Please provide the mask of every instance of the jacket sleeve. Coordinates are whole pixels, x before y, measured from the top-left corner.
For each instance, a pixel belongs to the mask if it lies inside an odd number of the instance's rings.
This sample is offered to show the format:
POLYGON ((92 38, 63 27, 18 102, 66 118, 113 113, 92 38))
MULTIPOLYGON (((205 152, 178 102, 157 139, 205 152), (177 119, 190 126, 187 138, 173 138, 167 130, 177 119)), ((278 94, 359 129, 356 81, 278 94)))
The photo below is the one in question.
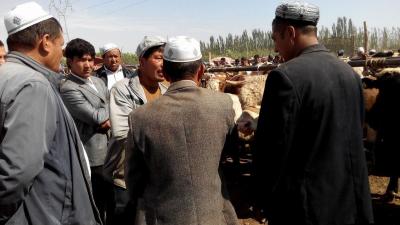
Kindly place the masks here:
POLYGON ((118 140, 126 139, 128 132, 129 128, 128 123, 128 115, 131 113, 135 106, 133 101, 127 97, 128 93, 124 93, 124 90, 121 89, 126 87, 124 86, 114 85, 110 93, 110 118, 112 126, 111 128, 113 136, 118 140))
MULTIPOLYGON (((138 148, 138 144, 135 141, 133 137, 133 130, 130 122, 129 121, 130 127, 129 134, 128 134, 126 146, 126 152, 125 175, 125 180, 127 189, 129 193, 130 199, 132 202, 136 202, 139 197, 142 196, 147 180, 148 171, 145 162, 144 153, 138 148)), ((131 117, 128 118, 131 119, 131 117)))
POLYGON ((53 140, 54 135, 57 128, 56 117, 57 108, 55 100, 52 96, 52 90, 50 86, 39 82, 32 82, 20 88, 15 96, 11 96, 7 105, 2 105, 1 111, 5 110, 5 118, 3 118, 4 124, 1 132, 3 137, 0 147, 0 224, 2 224, 12 216, 20 206, 29 192, 32 184, 35 178, 42 170, 44 166, 44 157, 48 152, 53 140))
POLYGON ((66 106, 71 114, 74 118, 89 124, 94 125, 99 125, 109 119, 109 112, 107 107, 94 108, 88 101, 85 97, 82 92, 75 88, 68 85, 68 83, 64 83, 61 88, 61 95, 66 106))
POLYGON ((255 146, 254 159, 256 179, 259 184, 258 187, 262 187, 263 190, 259 190, 261 195, 260 200, 262 205, 268 202, 268 195, 275 191, 282 174, 285 170, 287 166, 287 161, 293 140, 293 135, 296 124, 296 119, 300 106, 298 95, 292 83, 287 76, 277 71, 272 71, 268 76, 261 106, 259 119, 257 129, 255 136, 256 141, 255 146))

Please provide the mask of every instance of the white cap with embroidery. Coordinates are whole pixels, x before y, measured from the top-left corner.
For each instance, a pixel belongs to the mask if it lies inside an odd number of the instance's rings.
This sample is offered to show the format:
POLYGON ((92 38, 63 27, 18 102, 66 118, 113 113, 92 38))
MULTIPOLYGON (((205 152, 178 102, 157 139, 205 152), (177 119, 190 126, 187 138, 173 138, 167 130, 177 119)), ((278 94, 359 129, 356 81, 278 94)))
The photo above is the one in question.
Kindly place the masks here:
POLYGON ((143 56, 147 50, 148 50, 153 47, 165 45, 166 41, 163 37, 157 36, 145 36, 144 38, 139 44, 136 50, 136 54, 139 58, 143 56))
POLYGON ((364 54, 365 52, 365 51, 364 47, 358 47, 357 49, 357 53, 360 54, 364 54))
POLYGON ((119 47, 116 44, 112 43, 109 43, 105 44, 102 48, 101 46, 100 51, 101 55, 103 55, 109 51, 113 50, 114 49, 118 49, 120 51, 119 47))
POLYGON ((9 36, 11 35, 25 29, 29 27, 45 20, 53 17, 47 12, 38 4, 35 2, 29 2, 22 4, 18 5, 6 14, 4 18, 4 22, 9 36))
POLYGON ((177 37, 173 37, 169 38, 165 46, 163 55, 164 59, 165 60, 173 62, 190 62, 198 60, 202 58, 202 56, 199 42, 193 38, 185 36, 175 36, 177 37))

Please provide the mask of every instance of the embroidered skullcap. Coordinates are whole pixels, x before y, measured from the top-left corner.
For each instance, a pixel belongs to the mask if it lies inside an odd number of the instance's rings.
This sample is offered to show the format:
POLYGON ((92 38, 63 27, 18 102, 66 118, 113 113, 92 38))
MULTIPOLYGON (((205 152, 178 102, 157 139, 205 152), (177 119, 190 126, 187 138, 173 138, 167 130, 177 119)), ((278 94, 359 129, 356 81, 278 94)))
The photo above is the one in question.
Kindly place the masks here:
POLYGON ((281 4, 277 7, 275 12, 275 16, 280 18, 292 20, 299 21, 309 22, 314 25, 317 25, 319 18, 319 7, 312 4, 300 1, 293 1, 291 2, 285 2, 281 4))
POLYGON ((202 56, 200 48, 200 43, 196 40, 193 38, 185 36, 175 36, 177 37, 172 37, 168 40, 164 49, 164 60, 170 61, 173 62, 189 62, 196 61, 202 58, 202 56))
POLYGON ((357 53, 360 54, 364 54, 365 52, 365 51, 364 47, 358 47, 357 49, 357 53))
POLYGON ((114 49, 118 49, 120 51, 119 47, 116 44, 112 43, 109 43, 105 44, 102 48, 101 46, 100 51, 101 55, 103 55, 108 52, 114 49))
POLYGON ((38 4, 32 1, 18 5, 10 11, 4 16, 4 21, 6 29, 9 35, 16 33, 29 27, 45 20, 53 17, 47 12, 38 4))
POLYGON ((139 58, 142 57, 147 50, 153 47, 165 45, 166 41, 163 37, 157 36, 145 36, 141 42, 139 44, 136 50, 136 54, 139 58))

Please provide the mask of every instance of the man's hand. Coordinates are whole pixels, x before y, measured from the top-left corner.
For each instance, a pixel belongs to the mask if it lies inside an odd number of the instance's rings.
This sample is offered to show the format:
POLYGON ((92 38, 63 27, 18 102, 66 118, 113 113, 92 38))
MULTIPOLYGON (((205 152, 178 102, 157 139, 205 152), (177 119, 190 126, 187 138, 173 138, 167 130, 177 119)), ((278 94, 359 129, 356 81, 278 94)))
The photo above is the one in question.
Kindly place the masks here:
POLYGON ((107 131, 111 128, 111 124, 109 119, 105 121, 101 124, 100 123, 100 127, 98 129, 99 132, 102 133, 107 133, 107 131))

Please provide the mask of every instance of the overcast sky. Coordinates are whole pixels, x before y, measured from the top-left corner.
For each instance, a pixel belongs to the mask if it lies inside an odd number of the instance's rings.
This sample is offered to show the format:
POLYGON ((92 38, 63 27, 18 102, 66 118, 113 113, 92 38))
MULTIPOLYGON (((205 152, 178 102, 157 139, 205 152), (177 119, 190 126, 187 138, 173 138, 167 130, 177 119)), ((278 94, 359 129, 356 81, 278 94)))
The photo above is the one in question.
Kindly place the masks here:
MULTIPOLYGON (((138 44, 145 35, 157 35, 168 37, 179 35, 191 36, 199 40, 208 42, 210 35, 241 34, 244 29, 250 31, 254 29, 270 30, 270 25, 274 15, 275 8, 283 0, 167 0, 70 0, 72 8, 67 11, 66 16, 67 28, 70 39, 79 37, 91 42, 98 52, 99 47, 109 42, 113 42, 120 46, 125 52, 134 52, 138 44)), ((319 24, 330 27, 336 21, 339 16, 345 16, 352 19, 355 26, 362 27, 363 21, 367 21, 368 27, 400 27, 400 0, 310 0, 309 2, 319 6, 321 18, 319 24)), ((3 21, 5 13, 18 4, 26 2, 28 0, 0 0, 0 16, 3 21)), ((56 11, 49 8, 51 0, 37 0, 46 10, 51 12, 54 16, 59 18, 56 11)), ((7 35, 3 22, 0 22, 0 39, 5 42, 7 35)), ((55 4, 66 0, 54 0, 55 4)), ((61 19, 63 26, 65 22, 61 19)))

